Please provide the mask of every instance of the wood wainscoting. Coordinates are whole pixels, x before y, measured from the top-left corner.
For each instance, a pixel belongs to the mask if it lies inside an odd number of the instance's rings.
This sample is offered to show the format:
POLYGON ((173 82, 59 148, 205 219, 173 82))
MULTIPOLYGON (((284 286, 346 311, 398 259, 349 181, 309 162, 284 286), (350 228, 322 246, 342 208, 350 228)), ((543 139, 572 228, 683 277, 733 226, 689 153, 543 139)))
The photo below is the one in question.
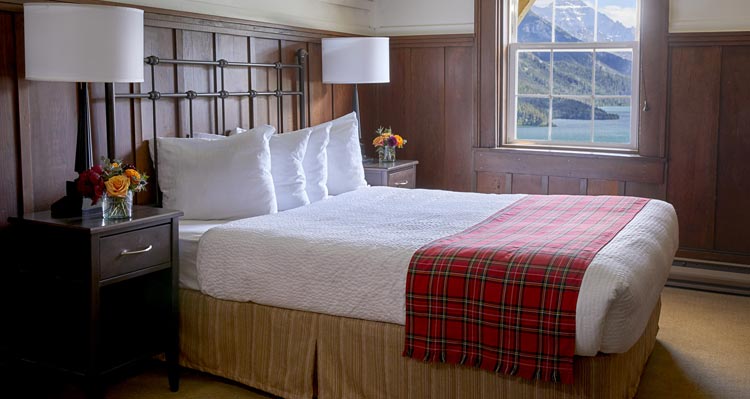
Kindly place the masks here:
POLYGON ((472 166, 472 148, 476 135, 476 79, 474 35, 462 35, 410 36, 392 37, 390 41, 390 84, 365 85, 374 96, 374 108, 364 108, 375 113, 375 125, 363 124, 366 147, 374 154, 367 138, 374 138, 374 129, 378 126, 392 127, 394 132, 403 136, 408 142, 397 154, 398 159, 411 159, 420 161, 417 180, 418 187, 459 191, 471 191, 473 175, 472 166))
MULTIPOLYGON (((77 106, 75 84, 24 80, 23 17, 20 2, 0 3, 0 151, 0 233, 7 225, 7 218, 27 212, 48 209, 51 203, 64 195, 64 181, 76 178, 73 168, 77 127, 77 106)), ((308 124, 317 124, 352 111, 352 85, 328 85, 322 83, 320 37, 342 36, 338 33, 182 13, 174 11, 145 8, 145 53, 160 57, 205 60, 226 59, 230 61, 293 63, 296 49, 305 48, 309 52, 307 85, 308 97, 308 124)), ((146 141, 153 137, 150 101, 118 99, 116 103, 117 140, 116 157, 136 163, 137 168, 148 171, 151 167, 146 141)), ((165 64, 156 67, 157 81, 164 85, 156 89, 164 92, 215 89, 216 76, 212 66, 174 66, 165 64)), ((227 129, 264 124, 276 125, 276 107, 267 103, 276 99, 256 98, 251 104, 248 98, 229 98, 225 100, 227 129)), ((174 99, 161 99, 157 104, 159 136, 185 136, 189 130, 187 119, 187 102, 174 99)), ((276 90, 275 73, 256 69, 250 74, 244 69, 227 69, 226 74, 226 89, 230 91, 246 91, 249 86, 256 90, 276 90)), ((104 84, 90 84, 94 161, 106 153, 104 94, 104 84)), ((193 101, 194 129, 198 132, 216 133, 220 125, 215 116, 221 114, 221 100, 200 98, 193 101)), ((294 130, 299 126, 297 100, 285 97, 282 131, 294 130)), ((150 74, 146 73, 144 84, 116 84, 116 92, 150 91, 150 74)), ((364 110, 374 106, 374 89, 366 88, 361 94, 364 110)), ((296 81, 291 70, 282 82, 283 90, 291 90, 296 81)), ((373 113, 364 113, 362 123, 369 129, 376 125, 373 113)), ((151 203, 153 193, 139 193, 138 203, 151 203)))
POLYGON ((665 163, 664 159, 635 156, 518 149, 496 148, 498 149, 475 149, 476 188, 478 192, 494 193, 559 194, 586 195, 629 195, 660 199, 664 199, 664 171, 665 163))
POLYGON ((681 248, 677 257, 747 265, 750 274, 750 174, 748 158, 750 151, 750 79, 746 76, 750 65, 750 32, 733 32, 729 33, 670 34, 670 108, 668 145, 669 151, 669 169, 667 179, 667 200, 674 205, 679 215, 681 248))

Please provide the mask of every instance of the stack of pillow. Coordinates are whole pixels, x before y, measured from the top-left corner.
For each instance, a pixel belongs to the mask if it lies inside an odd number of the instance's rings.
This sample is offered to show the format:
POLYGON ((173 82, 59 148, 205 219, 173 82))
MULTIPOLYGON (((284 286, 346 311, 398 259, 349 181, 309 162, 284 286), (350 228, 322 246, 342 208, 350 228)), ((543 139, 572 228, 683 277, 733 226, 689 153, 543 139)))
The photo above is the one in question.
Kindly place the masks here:
POLYGON ((236 219, 261 215, 292 209, 325 199, 329 195, 336 195, 366 187, 359 144, 357 119, 355 112, 329 122, 289 133, 277 134, 272 126, 265 125, 248 130, 238 128, 228 136, 200 133, 196 133, 193 139, 161 137, 157 139, 159 154, 159 184, 165 208, 183 210, 185 219, 211 220, 236 219))

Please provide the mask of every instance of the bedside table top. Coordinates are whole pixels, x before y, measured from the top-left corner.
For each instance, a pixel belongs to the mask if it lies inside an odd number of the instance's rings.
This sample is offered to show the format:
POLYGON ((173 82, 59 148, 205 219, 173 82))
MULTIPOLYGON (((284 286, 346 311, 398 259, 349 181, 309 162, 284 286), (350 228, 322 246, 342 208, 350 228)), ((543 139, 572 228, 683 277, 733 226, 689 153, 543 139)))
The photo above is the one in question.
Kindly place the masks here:
POLYGON ((363 164, 364 168, 369 169, 379 169, 387 171, 397 169, 402 169, 416 165, 420 162, 416 160, 397 160, 393 162, 380 162, 375 160, 373 161, 364 161, 363 164))
POLYGON ((111 230, 116 230, 123 227, 133 227, 142 224, 147 224, 157 220, 182 216, 183 212, 149 206, 139 206, 135 205, 132 211, 132 218, 128 219, 116 219, 104 220, 100 214, 93 216, 65 218, 51 218, 51 211, 43 211, 26 214, 21 217, 12 218, 8 219, 13 223, 34 224, 69 228, 82 230, 86 230, 93 234, 105 233, 111 230))

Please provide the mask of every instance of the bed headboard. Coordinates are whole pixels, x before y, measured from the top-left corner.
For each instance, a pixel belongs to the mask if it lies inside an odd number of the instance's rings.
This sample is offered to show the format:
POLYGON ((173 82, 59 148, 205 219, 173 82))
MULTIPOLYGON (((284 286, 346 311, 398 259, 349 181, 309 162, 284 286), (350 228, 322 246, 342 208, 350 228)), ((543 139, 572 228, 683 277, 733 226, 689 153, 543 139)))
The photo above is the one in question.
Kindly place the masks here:
MULTIPOLYGON (((216 98, 216 112, 221 114, 214 118, 214 133, 227 133, 225 99, 232 97, 248 97, 252 108, 253 99, 260 97, 276 97, 277 131, 282 130, 284 116, 283 97, 293 96, 298 98, 300 128, 306 127, 306 111, 307 97, 305 80, 307 75, 307 62, 308 54, 305 49, 297 49, 295 64, 285 64, 280 61, 273 63, 235 62, 222 59, 211 61, 160 58, 152 55, 144 59, 148 73, 150 73, 150 91, 138 93, 116 93, 112 83, 105 84, 105 95, 107 138, 107 152, 109 158, 114 158, 116 134, 115 115, 115 102, 116 98, 132 99, 136 101, 151 101, 151 118, 154 140, 159 136, 157 117, 157 102, 162 99, 169 98, 187 101, 188 137, 193 138, 193 100, 200 98, 216 98), (161 92, 157 90, 157 81, 156 66, 163 64, 169 64, 179 66, 205 66, 213 68, 213 91, 199 91, 188 88, 181 92, 161 92), (248 85, 247 90, 239 92, 225 90, 225 71, 229 68, 245 68, 250 75, 252 69, 257 68, 275 71, 277 87, 281 89, 284 70, 296 70, 297 91, 279 89, 272 91, 257 91, 248 85), (222 107, 217 107, 219 101, 222 107)), ((155 190, 157 206, 161 206, 161 195, 158 184, 158 146, 153 145, 153 177, 151 183, 155 190)))

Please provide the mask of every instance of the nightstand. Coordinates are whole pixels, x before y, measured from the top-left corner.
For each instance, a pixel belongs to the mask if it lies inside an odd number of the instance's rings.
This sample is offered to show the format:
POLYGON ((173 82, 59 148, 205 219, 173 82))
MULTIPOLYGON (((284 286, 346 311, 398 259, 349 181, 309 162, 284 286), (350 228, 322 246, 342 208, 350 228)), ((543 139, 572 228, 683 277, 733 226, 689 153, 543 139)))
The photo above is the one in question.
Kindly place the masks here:
POLYGON ((393 162, 384 162, 372 161, 363 163, 366 181, 372 186, 386 186, 402 188, 416 188, 416 167, 419 162, 415 160, 398 160, 393 162))
POLYGON ((17 303, 13 326, 14 354, 20 365, 52 369, 84 378, 89 397, 97 397, 103 393, 101 378, 111 372, 161 353, 166 354, 170 389, 175 392, 179 386, 178 364, 178 220, 182 212, 150 207, 134 206, 132 219, 106 221, 99 217, 52 219, 49 212, 38 212, 10 219, 14 235, 16 256, 12 287, 17 303))

